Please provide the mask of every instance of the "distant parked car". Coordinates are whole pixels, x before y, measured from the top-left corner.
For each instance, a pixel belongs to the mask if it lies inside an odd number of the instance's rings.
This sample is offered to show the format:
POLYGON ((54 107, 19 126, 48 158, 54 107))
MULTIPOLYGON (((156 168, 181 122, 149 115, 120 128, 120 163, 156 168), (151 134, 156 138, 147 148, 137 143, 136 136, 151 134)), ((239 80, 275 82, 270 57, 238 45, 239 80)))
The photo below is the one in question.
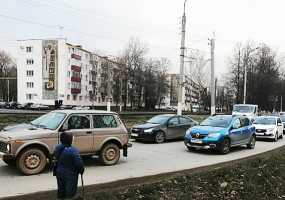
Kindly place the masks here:
POLYGON ((78 110, 88 110, 91 108, 88 106, 76 106, 71 109, 78 110))
POLYGON ((32 107, 30 106, 34 104, 32 103, 24 103, 22 104, 18 104, 17 107, 19 109, 29 109, 32 107))
POLYGON ((18 103, 16 102, 12 102, 14 101, 7 103, 6 106, 7 109, 16 109, 18 105, 18 103))
POLYGON ((170 107, 168 106, 164 108, 164 110, 169 111, 174 111, 174 113, 177 109, 174 107, 170 107))
POLYGON ((33 110, 48 110, 49 108, 49 106, 41 104, 33 104, 29 107, 33 110))
POLYGON ((162 115, 158 115, 150 119, 145 123, 138 125, 133 126, 131 130, 131 137, 137 140, 149 141, 153 141, 157 143, 162 143, 168 139, 183 138, 187 129, 198 124, 198 122, 194 121, 194 120, 187 116, 180 116, 172 114, 164 114, 162 115))
POLYGON ((6 108, 7 103, 5 102, 0 102, 0 108, 6 108))
POLYGON ((285 112, 280 112, 279 115, 281 116, 285 116, 285 112))
POLYGON ((217 149, 220 153, 225 154, 229 152, 231 147, 235 146, 246 145, 250 149, 254 149, 256 140, 255 132, 255 128, 247 117, 242 116, 222 115, 217 115, 209 117, 202 122, 199 126, 196 126, 187 130, 185 137, 185 143, 186 147, 190 150, 203 149, 217 149))
POLYGON ((254 122, 254 125, 256 129, 256 136, 259 138, 266 138, 273 139, 273 141, 277 141, 279 137, 280 138, 283 138, 284 125, 283 124, 280 118, 281 117, 273 116, 259 116, 261 117, 257 117, 254 122))
POLYGON ((60 110, 73 109, 74 106, 70 105, 61 105, 59 108, 60 110))

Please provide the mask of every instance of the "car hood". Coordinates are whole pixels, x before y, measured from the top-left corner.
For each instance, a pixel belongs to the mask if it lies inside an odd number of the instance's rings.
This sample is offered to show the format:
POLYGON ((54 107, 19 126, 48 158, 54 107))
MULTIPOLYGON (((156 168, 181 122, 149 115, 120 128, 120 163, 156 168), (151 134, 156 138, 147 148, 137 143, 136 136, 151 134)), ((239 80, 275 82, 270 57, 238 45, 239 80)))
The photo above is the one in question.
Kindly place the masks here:
POLYGON ((142 124, 141 124, 133 126, 133 128, 145 129, 157 127, 162 126, 160 124, 146 123, 142 124))
POLYGON ((269 129, 273 129, 276 128, 276 125, 268 125, 258 124, 254 124, 255 128, 258 129, 267 129, 265 130, 269 129))
POLYGON ((218 127, 206 126, 195 126, 191 128, 191 133, 196 134, 194 133, 198 133, 204 135, 208 135, 209 133, 218 132, 224 132, 227 128, 218 127))
POLYGON ((55 131, 54 130, 39 128, 33 126, 28 124, 18 124, 20 125, 10 126, 9 126, 3 129, 0 133, 0 138, 19 139, 33 139, 41 137, 49 136, 53 133, 55 133, 55 131))
POLYGON ((24 123, 20 123, 22 124, 9 125, 3 128, 4 131, 14 131, 19 129, 28 128, 33 128, 34 126, 30 124, 24 123))

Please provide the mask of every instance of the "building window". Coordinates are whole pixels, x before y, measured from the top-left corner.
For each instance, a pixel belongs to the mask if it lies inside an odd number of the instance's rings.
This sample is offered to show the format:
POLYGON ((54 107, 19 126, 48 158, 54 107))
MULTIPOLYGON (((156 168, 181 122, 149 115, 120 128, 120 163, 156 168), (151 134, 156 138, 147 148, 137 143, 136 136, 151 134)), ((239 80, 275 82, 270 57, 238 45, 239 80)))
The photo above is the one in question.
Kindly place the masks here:
POLYGON ((34 64, 34 60, 32 59, 27 59, 26 61, 27 65, 31 65, 34 64))
POLYGON ((34 83, 32 82, 27 82, 26 84, 27 88, 33 88, 34 87, 34 83))
POLYGON ((68 89, 72 88, 71 87, 71 83, 69 81, 68 85, 68 89))
POLYGON ((76 101, 77 99, 77 95, 73 95, 73 100, 76 101))
POLYGON ((101 102, 101 98, 99 96, 98 98, 98 102, 100 103, 101 102))
POLYGON ((82 101, 82 96, 79 96, 79 100, 82 101))
POLYGON ((67 77, 70 77, 70 71, 67 72, 67 77))
POLYGON ((33 99, 32 96, 33 98, 32 94, 26 94, 26 99, 28 100, 32 100, 33 99))
POLYGON ((87 86, 85 86, 86 92, 88 90, 87 86))
POLYGON ((28 77, 32 77, 34 75, 34 71, 32 70, 27 70, 26 73, 28 77))
POLYGON ((27 48, 26 46, 26 51, 27 53, 32 52, 32 48, 33 47, 29 46, 27 48))
POLYGON ((70 100, 70 95, 67 95, 67 100, 70 100))

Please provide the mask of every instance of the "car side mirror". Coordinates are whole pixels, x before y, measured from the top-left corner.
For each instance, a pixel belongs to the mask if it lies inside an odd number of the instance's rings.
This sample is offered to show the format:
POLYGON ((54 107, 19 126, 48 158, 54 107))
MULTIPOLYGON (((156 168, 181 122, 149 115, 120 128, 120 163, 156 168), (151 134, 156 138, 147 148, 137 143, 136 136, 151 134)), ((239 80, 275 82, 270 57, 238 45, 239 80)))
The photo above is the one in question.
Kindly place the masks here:
POLYGON ((282 126, 283 124, 282 123, 278 123, 278 126, 282 126))

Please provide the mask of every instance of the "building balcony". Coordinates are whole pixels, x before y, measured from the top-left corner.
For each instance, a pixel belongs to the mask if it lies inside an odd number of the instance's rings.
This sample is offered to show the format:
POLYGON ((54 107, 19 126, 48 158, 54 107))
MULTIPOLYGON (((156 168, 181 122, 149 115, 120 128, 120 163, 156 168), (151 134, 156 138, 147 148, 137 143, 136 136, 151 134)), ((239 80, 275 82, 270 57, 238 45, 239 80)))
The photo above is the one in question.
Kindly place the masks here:
POLYGON ((81 67, 76 65, 71 65, 71 70, 78 72, 81 72, 81 67))
POLYGON ((81 93, 81 89, 75 88, 71 88, 71 94, 77 94, 81 93))
POLYGON ((81 60, 81 56, 73 53, 72 55, 71 53, 71 58, 73 58, 77 60, 81 60))
POLYGON ((71 77, 71 81, 74 82, 81 82, 81 78, 79 77, 71 77))

